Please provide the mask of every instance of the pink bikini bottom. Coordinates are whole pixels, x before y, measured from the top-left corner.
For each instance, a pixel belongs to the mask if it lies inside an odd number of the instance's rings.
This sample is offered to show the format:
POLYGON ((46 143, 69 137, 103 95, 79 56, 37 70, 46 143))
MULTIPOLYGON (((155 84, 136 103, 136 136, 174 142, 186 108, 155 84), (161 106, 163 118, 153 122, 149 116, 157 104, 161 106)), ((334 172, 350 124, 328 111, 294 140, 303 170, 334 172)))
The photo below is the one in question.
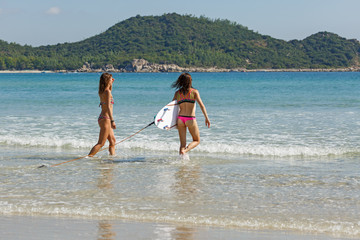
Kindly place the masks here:
POLYGON ((103 119, 111 119, 109 117, 105 116, 104 116, 100 114, 98 118, 98 121, 101 121, 103 119))
POLYGON ((178 119, 179 119, 185 124, 187 121, 196 119, 196 117, 188 116, 180 116, 179 114, 178 119))

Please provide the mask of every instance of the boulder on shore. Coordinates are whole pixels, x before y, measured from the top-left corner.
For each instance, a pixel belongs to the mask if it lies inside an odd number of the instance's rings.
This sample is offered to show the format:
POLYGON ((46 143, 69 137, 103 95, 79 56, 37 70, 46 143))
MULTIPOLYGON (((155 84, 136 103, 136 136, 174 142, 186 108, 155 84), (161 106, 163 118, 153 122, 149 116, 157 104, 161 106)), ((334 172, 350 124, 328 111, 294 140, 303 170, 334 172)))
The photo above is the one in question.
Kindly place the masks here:
POLYGON ((184 70, 184 68, 177 66, 179 65, 173 64, 163 64, 149 63, 147 60, 143 59, 134 59, 132 62, 123 69, 126 72, 180 72, 184 70))

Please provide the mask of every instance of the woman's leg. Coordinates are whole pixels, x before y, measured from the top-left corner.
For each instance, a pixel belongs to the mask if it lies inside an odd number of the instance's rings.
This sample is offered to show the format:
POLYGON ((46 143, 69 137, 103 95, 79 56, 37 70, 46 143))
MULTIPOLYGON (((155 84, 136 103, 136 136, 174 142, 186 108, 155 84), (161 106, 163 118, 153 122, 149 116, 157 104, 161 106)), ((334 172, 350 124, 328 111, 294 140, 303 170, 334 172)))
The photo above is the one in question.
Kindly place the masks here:
POLYGON ((177 122, 177 126, 179 134, 180 143, 180 147, 179 152, 180 155, 185 154, 186 142, 186 127, 182 120, 178 119, 177 122))
POLYGON ((98 142, 91 150, 88 156, 92 157, 93 156, 104 146, 108 137, 110 133, 111 127, 110 121, 106 119, 103 119, 99 121, 100 130, 98 142))
POLYGON ((109 151, 110 155, 115 155, 115 148, 116 138, 115 140, 114 132, 112 128, 110 128, 110 133, 108 137, 109 145, 109 151))
POLYGON ((192 119, 194 120, 189 120, 185 122, 186 128, 187 126, 192 137, 193 141, 185 148, 184 153, 186 153, 200 144, 200 135, 196 119, 192 119))

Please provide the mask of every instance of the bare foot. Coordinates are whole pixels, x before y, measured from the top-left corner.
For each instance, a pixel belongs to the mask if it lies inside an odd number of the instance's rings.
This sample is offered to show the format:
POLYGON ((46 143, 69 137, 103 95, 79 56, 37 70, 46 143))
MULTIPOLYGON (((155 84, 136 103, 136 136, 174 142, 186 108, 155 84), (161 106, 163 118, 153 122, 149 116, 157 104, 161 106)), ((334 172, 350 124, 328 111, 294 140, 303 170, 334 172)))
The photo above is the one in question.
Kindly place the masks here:
POLYGON ((182 155, 186 154, 186 148, 181 148, 180 151, 180 155, 182 155))

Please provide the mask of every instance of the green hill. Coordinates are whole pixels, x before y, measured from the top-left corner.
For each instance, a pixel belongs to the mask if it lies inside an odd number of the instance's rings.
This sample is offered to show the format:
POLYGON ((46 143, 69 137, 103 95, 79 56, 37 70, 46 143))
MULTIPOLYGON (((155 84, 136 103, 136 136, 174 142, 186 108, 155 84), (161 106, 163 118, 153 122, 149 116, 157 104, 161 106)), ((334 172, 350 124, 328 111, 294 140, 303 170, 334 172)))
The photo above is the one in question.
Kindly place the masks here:
POLYGON ((86 62, 90 63, 94 68, 100 68, 107 64, 111 64, 116 68, 122 68, 129 64, 133 59, 142 58, 154 63, 172 63, 184 67, 194 66, 199 67, 244 68, 249 69, 266 68, 270 69, 291 68, 341 68, 359 65, 360 42, 356 40, 348 40, 332 33, 322 32, 313 35, 303 40, 284 41, 257 33, 239 24, 225 20, 213 20, 203 17, 198 18, 188 15, 181 15, 173 13, 160 16, 137 16, 123 21, 113 26, 103 33, 79 42, 44 46, 39 47, 23 46, 17 44, 0 41, 0 69, 14 69, 19 70, 28 69, 51 70, 74 70, 79 68, 86 62))

